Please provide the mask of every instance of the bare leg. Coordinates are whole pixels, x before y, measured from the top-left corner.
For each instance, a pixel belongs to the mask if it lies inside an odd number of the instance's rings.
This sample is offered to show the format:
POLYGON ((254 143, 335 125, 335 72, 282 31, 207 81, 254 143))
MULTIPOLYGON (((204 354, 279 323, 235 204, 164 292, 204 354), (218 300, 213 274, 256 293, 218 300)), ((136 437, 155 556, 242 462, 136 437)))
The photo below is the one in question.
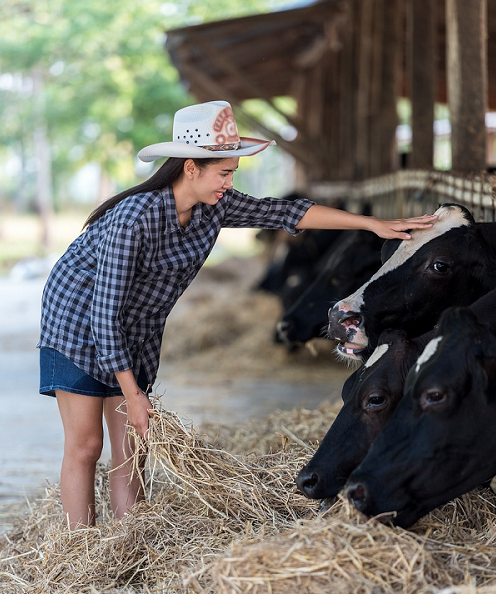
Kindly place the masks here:
POLYGON ((144 499, 144 493, 142 485, 143 471, 145 456, 140 459, 137 471, 132 477, 133 463, 132 458, 135 445, 127 433, 126 424, 127 418, 124 397, 109 397, 104 400, 104 412, 109 432, 111 447, 110 497, 113 511, 117 518, 122 518, 135 503, 144 499))
POLYGON ((102 421, 103 399, 91 396, 75 394, 57 390, 56 395, 64 429, 64 453, 61 471, 60 487, 63 510, 68 521, 70 529, 95 525, 95 476, 96 464, 101 454, 103 443, 103 426, 102 421))

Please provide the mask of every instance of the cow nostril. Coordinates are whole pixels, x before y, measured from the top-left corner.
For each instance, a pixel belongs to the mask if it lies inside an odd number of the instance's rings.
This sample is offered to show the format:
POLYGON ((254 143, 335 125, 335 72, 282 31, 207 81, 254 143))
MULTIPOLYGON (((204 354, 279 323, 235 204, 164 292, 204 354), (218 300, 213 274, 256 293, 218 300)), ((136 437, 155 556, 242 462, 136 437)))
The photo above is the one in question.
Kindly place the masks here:
POLYGON ((345 495, 347 498, 358 510, 363 511, 364 507, 365 507, 368 495, 367 490, 364 484, 358 482, 349 484, 345 489, 345 495))
POLYGON ((316 486, 319 482, 320 478, 318 474, 314 472, 309 472, 301 471, 296 478, 296 483, 299 490, 308 497, 312 498, 314 490, 316 486))
POLYGON ((359 327, 362 321, 362 316, 355 312, 346 312, 339 318, 338 322, 346 327, 354 326, 359 327))

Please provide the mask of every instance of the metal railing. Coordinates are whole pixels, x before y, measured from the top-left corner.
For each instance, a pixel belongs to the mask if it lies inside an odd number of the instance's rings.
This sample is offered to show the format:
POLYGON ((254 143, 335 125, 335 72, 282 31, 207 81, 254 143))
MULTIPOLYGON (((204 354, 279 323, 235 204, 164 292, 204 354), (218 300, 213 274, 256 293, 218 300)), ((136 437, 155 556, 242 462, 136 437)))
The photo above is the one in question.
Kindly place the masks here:
POLYGON ((311 197, 321 204, 333 204, 338 200, 344 201, 348 210, 361 213, 365 205, 369 205, 373 214, 385 218, 416 216, 426 213, 433 213, 442 203, 456 203, 467 207, 472 213, 476 221, 496 222, 496 174, 486 172, 471 176, 444 171, 402 170, 394 173, 358 182, 331 182, 312 185, 311 197))

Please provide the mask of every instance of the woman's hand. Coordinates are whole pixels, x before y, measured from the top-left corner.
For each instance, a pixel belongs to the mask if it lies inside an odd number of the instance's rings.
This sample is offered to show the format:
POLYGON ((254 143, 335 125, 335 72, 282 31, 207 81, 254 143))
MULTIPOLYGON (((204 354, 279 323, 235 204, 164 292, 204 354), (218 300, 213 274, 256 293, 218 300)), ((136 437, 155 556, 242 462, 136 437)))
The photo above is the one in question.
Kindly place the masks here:
POLYGON ((126 402, 126 409, 128 422, 137 432, 143 439, 148 439, 149 419, 153 411, 152 405, 148 397, 139 387, 131 369, 124 371, 115 373, 117 381, 118 381, 126 402))
POLYGON ((139 388, 130 394, 124 394, 126 402, 127 418, 129 423, 143 439, 148 439, 149 423, 149 418, 153 409, 152 405, 148 397, 139 388))
POLYGON ((377 234, 380 237, 384 239, 397 239, 406 240, 411 239, 411 235, 407 231, 414 229, 423 229, 430 228, 437 219, 437 215, 423 215, 423 216, 404 219, 397 219, 391 220, 379 219, 374 217, 370 217, 370 230, 377 234))

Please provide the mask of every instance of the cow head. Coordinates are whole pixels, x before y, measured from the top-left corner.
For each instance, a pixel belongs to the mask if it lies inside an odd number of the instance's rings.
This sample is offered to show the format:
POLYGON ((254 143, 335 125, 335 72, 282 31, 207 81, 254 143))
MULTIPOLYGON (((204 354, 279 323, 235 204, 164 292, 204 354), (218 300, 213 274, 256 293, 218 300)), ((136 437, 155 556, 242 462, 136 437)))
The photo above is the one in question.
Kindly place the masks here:
MULTIPOLYGON (((380 333, 387 328, 402 328, 411 336, 418 336, 432 329, 444 309, 452 305, 468 305, 485 292, 484 286, 488 281, 481 272, 485 255, 486 240, 476 228, 484 223, 476 225, 468 210, 461 206, 444 204, 436 212, 438 219, 432 228, 412 231, 410 240, 386 242, 383 251, 387 259, 379 270, 360 288, 350 296, 340 301, 329 310, 329 338, 339 341, 337 352, 346 358, 363 361, 376 346, 380 333)), ((496 275, 493 271, 493 277, 492 282, 496 282, 496 275)), ((493 253, 493 269, 496 260, 493 253)))
POLYGON ((310 462, 301 470, 296 479, 297 487, 308 497, 318 499, 335 497, 343 487, 350 474, 362 461, 374 440, 392 414, 403 393, 404 382, 408 371, 420 354, 433 333, 412 340, 408 339, 405 332, 401 330, 387 330, 380 335, 379 344, 368 361, 352 374, 345 382, 342 392, 343 406, 310 462))
POLYGON ((474 488, 496 474, 496 337, 487 327, 478 323, 475 314, 467 308, 450 308, 442 315, 437 337, 430 342, 408 375, 405 386, 405 394, 392 416, 373 444, 364 460, 351 475, 345 489, 345 494, 359 510, 370 516, 392 514, 392 523, 407 528, 434 508, 474 488))

